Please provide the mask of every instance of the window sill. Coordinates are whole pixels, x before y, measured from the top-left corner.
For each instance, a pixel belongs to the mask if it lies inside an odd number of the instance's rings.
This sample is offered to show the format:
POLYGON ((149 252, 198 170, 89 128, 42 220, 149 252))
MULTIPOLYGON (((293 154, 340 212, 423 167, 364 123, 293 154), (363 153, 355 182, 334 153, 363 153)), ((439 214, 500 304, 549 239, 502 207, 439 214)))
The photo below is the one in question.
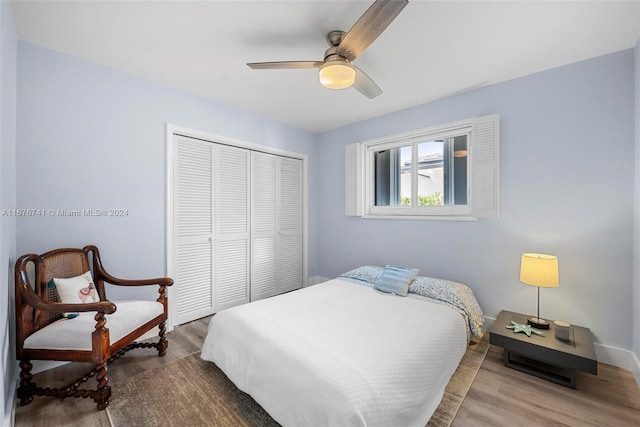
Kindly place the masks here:
POLYGON ((369 214, 365 214, 360 218, 367 219, 372 219, 395 220, 421 220, 444 221, 478 221, 478 217, 466 216, 456 216, 434 215, 391 215, 369 214))

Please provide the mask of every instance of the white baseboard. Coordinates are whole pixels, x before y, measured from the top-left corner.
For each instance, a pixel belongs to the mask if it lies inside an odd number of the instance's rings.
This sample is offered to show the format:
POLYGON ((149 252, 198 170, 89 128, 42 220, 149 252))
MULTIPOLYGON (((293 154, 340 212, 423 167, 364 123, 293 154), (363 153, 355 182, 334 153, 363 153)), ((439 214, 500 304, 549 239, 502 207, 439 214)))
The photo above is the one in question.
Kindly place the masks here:
POLYGON ((331 279, 320 276, 313 276, 308 279, 308 285, 306 286, 310 286, 315 285, 329 280, 331 279))
POLYGON ((634 377, 639 388, 640 388, 640 361, 638 357, 635 353, 631 352, 631 371, 634 377))
POLYGON ((159 336, 159 331, 157 327, 156 327, 144 334, 140 337, 135 340, 136 341, 142 341, 148 339, 155 338, 159 336))
POLYGON ((71 362, 65 361, 57 361, 37 360, 32 361, 32 365, 31 373, 34 374, 55 368, 69 363, 71 362))
POLYGON ((594 346, 598 362, 607 364, 631 371, 631 364, 632 352, 630 351, 598 343, 594 343, 594 346))
MULTIPOLYGON (((615 366, 624 369, 629 370, 633 372, 632 365, 632 356, 635 360, 636 368, 640 371, 640 364, 638 364, 638 360, 631 351, 618 348, 599 343, 594 343, 594 348, 598 362, 615 366)), ((495 318, 485 316, 485 321, 482 328, 488 331, 495 320, 495 318)), ((640 387, 640 372, 634 375, 640 387)))
POLYGON ((485 320, 482 328, 486 331, 489 331, 492 325, 495 320, 495 318, 485 316, 485 320))

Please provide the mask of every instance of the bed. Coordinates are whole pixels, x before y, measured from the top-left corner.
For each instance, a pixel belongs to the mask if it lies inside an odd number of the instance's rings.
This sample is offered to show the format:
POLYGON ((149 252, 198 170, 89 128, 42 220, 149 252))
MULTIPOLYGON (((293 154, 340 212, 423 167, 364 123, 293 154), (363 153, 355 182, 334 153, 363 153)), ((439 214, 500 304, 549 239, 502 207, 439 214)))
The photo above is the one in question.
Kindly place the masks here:
POLYGON ((419 276, 409 282, 406 297, 376 289, 386 269, 376 266, 364 266, 346 273, 335 279, 296 291, 221 311, 212 318, 200 357, 216 364, 239 389, 249 394, 282 426, 425 426, 441 400, 446 386, 464 353, 471 337, 482 335, 482 312, 471 290, 463 284, 419 276))

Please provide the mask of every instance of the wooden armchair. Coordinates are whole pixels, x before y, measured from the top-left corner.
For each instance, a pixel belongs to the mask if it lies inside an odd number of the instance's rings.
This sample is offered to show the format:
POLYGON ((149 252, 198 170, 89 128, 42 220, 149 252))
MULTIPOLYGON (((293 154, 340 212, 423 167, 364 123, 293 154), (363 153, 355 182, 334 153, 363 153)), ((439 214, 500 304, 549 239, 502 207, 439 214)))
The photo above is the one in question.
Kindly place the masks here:
POLYGON ((174 284, 171 278, 160 278, 145 280, 124 280, 113 277, 103 269, 98 249, 90 244, 81 249, 57 249, 40 255, 32 254, 23 255, 17 260, 15 270, 16 337, 16 354, 20 364, 20 384, 17 393, 21 406, 30 403, 34 396, 75 397, 91 397, 100 411, 108 406, 111 390, 108 384, 108 365, 130 349, 156 347, 160 357, 165 355, 168 343, 165 337, 167 314, 166 287, 174 284), (31 360, 46 360, 91 362, 96 365, 92 371, 68 386, 56 389, 37 387, 33 380, 31 360), (66 279, 79 276, 92 269, 94 287, 88 286, 87 291, 97 292, 100 302, 72 303, 61 303, 56 288, 48 285, 52 279, 66 279), (110 302, 105 295, 105 282, 125 287, 151 285, 159 285, 159 296, 156 301, 136 301, 110 302), (133 341, 157 326, 159 327, 159 340, 155 343, 140 343, 133 341), (96 390, 80 389, 81 385, 95 375, 98 384, 96 390), (30 283, 27 267, 32 262, 34 266, 35 284, 30 283), (78 313, 76 318, 64 318, 63 313, 78 313))

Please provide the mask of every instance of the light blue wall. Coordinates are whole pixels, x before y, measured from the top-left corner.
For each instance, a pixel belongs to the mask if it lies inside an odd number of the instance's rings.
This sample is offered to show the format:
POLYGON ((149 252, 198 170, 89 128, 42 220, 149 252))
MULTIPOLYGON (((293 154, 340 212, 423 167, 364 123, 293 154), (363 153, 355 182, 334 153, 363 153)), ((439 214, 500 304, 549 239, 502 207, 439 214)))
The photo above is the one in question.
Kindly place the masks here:
POLYGON ((158 276, 166 273, 166 142, 165 127, 168 123, 309 155, 309 274, 315 276, 317 253, 316 233, 317 152, 315 135, 239 110, 217 104, 64 54, 21 41, 18 45, 18 89, 17 202, 19 207, 48 209, 117 208, 128 209, 129 215, 122 218, 68 217, 39 217, 18 219, 18 253, 41 252, 63 246, 80 247, 92 242, 100 248, 105 266, 112 274, 129 278, 158 276))
MULTIPOLYGON (((15 152, 16 148, 16 84, 17 42, 11 9, 9 1, 0 1, 0 211, 15 208, 16 180, 15 152)), ((0 425, 5 426, 10 424, 16 381, 15 348, 14 343, 13 264, 15 260, 16 238, 16 222, 14 217, 0 214, 0 375, 3 380, 3 385, 0 389, 0 425)))
POLYGON ((464 282, 473 288, 487 316, 495 317, 501 309, 530 313, 536 310, 536 288, 519 282, 520 254, 529 251, 556 254, 560 263, 560 288, 541 290, 541 315, 590 327, 598 342, 628 350, 632 347, 632 329, 628 327, 633 318, 632 291, 633 251, 634 141, 633 49, 620 52, 536 74, 380 117, 322 134, 319 139, 319 170, 322 176, 318 201, 321 210, 319 218, 319 273, 327 278, 363 264, 400 264, 419 268, 422 274, 464 282), (482 219, 477 222, 376 220, 344 217, 344 145, 351 143, 489 113, 499 113, 501 117, 502 149, 501 214, 500 219, 482 219))

